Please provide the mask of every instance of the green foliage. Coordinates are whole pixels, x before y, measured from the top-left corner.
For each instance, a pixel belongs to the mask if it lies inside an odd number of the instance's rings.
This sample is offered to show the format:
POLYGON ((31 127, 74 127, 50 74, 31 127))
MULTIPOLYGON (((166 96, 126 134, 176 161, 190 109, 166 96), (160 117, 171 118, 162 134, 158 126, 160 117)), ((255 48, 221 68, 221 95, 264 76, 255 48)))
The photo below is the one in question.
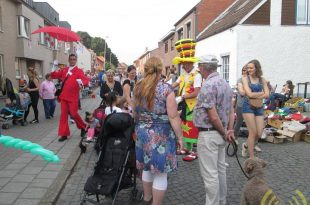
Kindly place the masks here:
MULTIPOLYGON (((94 37, 90 36, 87 32, 79 31, 77 33, 80 37, 81 38, 81 42, 88 48, 92 49, 97 55, 98 56, 104 56, 105 45, 106 41, 103 38, 99 37, 94 37)), ((109 68, 114 66, 116 68, 119 62, 117 57, 111 50, 108 46, 108 43, 106 46, 106 64, 108 64, 109 68), (112 65, 110 67, 110 54, 111 56, 111 63, 112 65)), ((106 70, 108 70, 107 67, 106 65, 106 70)))
POLYGON ((77 33, 80 37, 81 38, 81 42, 88 48, 92 48, 91 47, 92 38, 87 32, 79 31, 77 33))

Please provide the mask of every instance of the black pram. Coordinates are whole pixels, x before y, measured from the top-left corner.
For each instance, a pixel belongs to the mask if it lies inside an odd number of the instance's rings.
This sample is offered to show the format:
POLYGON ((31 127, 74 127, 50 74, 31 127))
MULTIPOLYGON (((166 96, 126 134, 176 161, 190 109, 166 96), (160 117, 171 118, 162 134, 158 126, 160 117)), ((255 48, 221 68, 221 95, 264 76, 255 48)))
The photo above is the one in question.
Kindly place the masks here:
POLYGON ((88 179, 84 187, 85 194, 81 202, 82 205, 87 201, 96 204, 100 204, 99 195, 110 196, 113 198, 112 205, 114 204, 118 193, 120 190, 134 187, 131 193, 134 200, 138 197, 138 191, 136 187, 136 172, 137 174, 135 163, 135 151, 134 141, 132 137, 134 132, 134 122, 132 117, 126 113, 115 113, 108 115, 103 124, 103 133, 98 138, 98 140, 102 140, 100 144, 102 145, 98 160, 94 169, 94 174, 90 177, 88 179), (87 198, 91 195, 96 195, 97 201, 87 198))

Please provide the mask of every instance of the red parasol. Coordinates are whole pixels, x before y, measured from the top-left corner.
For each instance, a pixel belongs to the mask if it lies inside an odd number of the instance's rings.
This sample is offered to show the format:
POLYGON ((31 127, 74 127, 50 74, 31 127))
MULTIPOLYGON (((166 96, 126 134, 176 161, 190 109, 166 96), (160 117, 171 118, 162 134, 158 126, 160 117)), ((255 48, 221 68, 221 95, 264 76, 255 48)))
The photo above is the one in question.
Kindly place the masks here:
POLYGON ((80 37, 74 32, 68 29, 63 27, 51 26, 45 26, 47 27, 43 27, 32 32, 32 34, 40 33, 42 32, 47 33, 51 36, 57 39, 58 40, 66 42, 75 42, 80 41, 80 37))

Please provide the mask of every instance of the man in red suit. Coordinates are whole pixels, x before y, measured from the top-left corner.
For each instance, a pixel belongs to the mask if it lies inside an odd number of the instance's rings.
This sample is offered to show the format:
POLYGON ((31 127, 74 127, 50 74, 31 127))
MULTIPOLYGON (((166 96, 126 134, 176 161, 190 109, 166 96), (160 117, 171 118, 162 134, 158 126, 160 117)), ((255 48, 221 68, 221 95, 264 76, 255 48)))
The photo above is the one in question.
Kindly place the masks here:
POLYGON ((58 134, 60 142, 66 140, 70 136, 70 132, 68 122, 68 117, 69 113, 76 124, 78 129, 81 129, 81 137, 84 137, 86 133, 85 128, 86 130, 86 125, 78 113, 78 104, 80 89, 83 85, 88 85, 89 81, 81 69, 76 66, 77 58, 76 54, 69 54, 69 67, 67 67, 57 71, 51 72, 52 79, 61 79, 63 84, 62 91, 59 97, 61 108, 60 120, 59 125, 58 134))

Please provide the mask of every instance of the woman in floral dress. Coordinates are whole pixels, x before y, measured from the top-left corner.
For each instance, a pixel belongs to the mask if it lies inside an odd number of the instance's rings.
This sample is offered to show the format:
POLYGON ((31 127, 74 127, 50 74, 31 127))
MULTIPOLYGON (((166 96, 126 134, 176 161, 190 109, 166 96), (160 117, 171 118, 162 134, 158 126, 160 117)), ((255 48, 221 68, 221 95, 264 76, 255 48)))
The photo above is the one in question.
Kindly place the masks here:
POLYGON ((177 170, 176 147, 177 142, 182 147, 182 138, 181 121, 177 111, 177 107, 175 99, 175 95, 172 86, 159 80, 162 70, 162 63, 159 58, 152 57, 145 62, 144 69, 144 78, 138 82, 134 90, 134 114, 136 122, 136 126, 135 130, 137 135, 136 148, 137 169, 143 170, 142 175, 144 194, 144 199, 143 204, 148 204, 161 205, 167 188, 167 173, 177 170))

